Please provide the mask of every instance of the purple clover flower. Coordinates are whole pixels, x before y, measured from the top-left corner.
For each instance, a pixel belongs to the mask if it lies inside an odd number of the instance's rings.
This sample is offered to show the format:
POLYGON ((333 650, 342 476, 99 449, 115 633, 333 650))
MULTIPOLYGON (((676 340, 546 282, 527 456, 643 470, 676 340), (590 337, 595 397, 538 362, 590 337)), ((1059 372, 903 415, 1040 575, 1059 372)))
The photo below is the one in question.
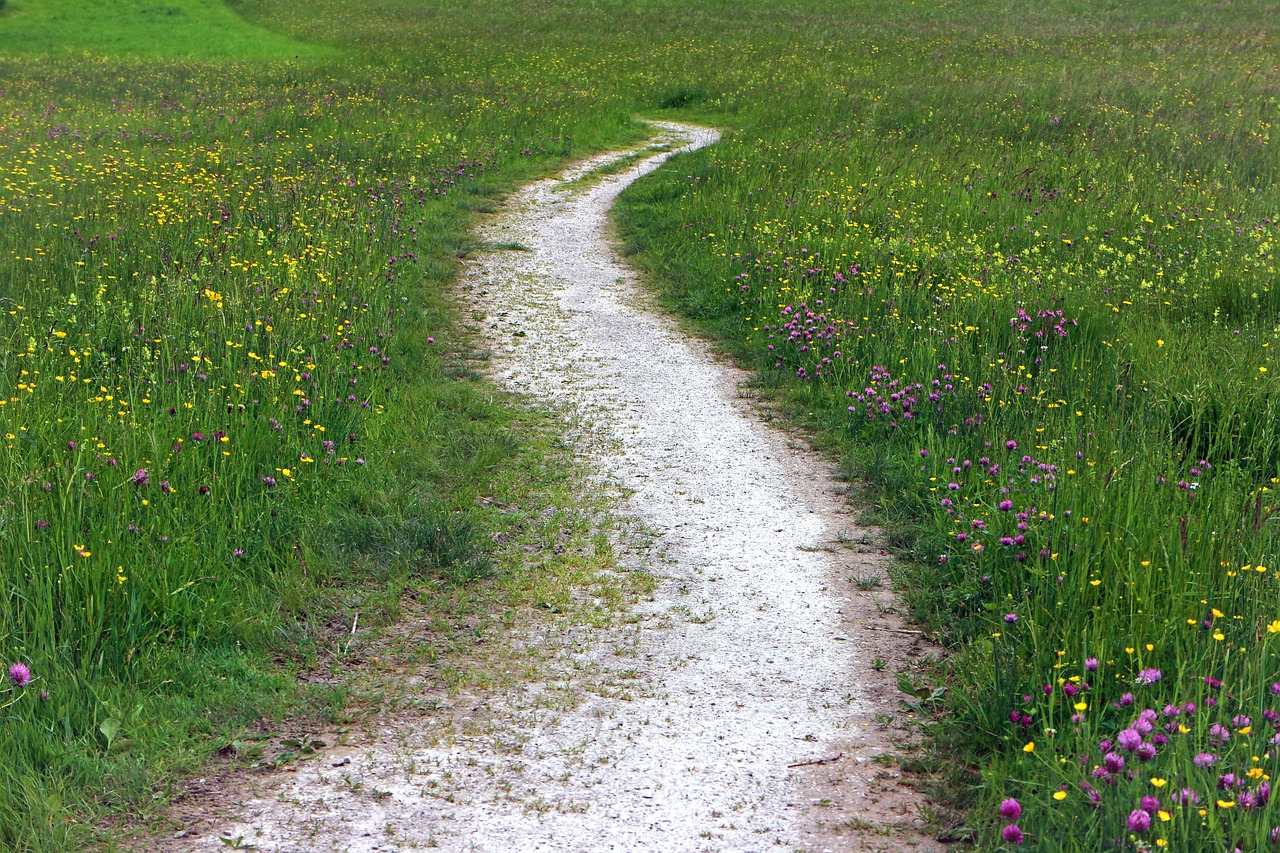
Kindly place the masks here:
POLYGON ((21 688, 26 687, 32 681, 32 676, 29 667, 23 663, 15 663, 9 668, 8 673, 10 679, 16 687, 21 688))
POLYGON ((1120 732, 1117 738, 1117 745, 1124 750, 1132 752, 1138 748, 1142 742, 1142 735, 1136 730, 1132 728, 1126 728, 1120 732))
POLYGON ((1135 683, 1140 686, 1149 686, 1156 683, 1162 679, 1162 674, 1159 669, 1151 668, 1145 668, 1140 671, 1135 679, 1135 683))

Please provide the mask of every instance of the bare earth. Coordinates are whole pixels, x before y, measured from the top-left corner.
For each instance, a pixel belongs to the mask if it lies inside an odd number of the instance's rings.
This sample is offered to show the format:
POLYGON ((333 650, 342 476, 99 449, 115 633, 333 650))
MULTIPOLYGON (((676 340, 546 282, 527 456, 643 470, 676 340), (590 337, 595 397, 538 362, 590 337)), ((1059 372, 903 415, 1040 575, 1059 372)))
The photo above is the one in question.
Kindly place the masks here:
MULTIPOLYGON (((473 265, 463 285, 469 302, 486 313, 498 382, 564 412, 576 446, 606 481, 628 495, 621 510, 649 534, 647 547, 620 545, 622 564, 651 570, 660 580, 654 595, 605 628, 534 626, 525 642, 558 647, 557 676, 480 696, 451 697, 436 714, 386 717, 369 733, 287 773, 255 777, 217 819, 201 819, 166 849, 227 850, 223 837, 266 851, 391 851, 433 847, 453 851, 921 851, 942 849, 920 831, 919 796, 902 786, 893 756, 903 750, 902 705, 894 674, 929 649, 892 613, 893 597, 882 588, 864 592, 888 564, 875 531, 858 527, 822 459, 761 420, 759 409, 739 391, 746 378, 645 305, 632 276, 610 246, 607 212, 622 189, 674 153, 655 149, 610 176, 590 174, 641 150, 601 155, 518 193, 481 235, 498 247, 473 265)), ((719 138, 713 130, 663 123, 657 145, 698 148, 719 138)))

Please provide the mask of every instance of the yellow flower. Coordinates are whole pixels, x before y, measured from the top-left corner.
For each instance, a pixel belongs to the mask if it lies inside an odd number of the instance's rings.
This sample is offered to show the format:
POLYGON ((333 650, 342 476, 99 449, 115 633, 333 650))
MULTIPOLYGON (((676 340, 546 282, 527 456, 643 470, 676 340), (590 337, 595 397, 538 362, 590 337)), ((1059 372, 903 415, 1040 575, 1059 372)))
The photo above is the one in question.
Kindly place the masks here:
POLYGON ((1216 803, 1219 808, 1224 809, 1229 809, 1235 806, 1235 801, 1216 800, 1216 803))
POLYGON ((1220 631, 1215 631, 1212 636, 1213 639, 1217 641, 1221 641, 1225 639, 1225 635, 1220 631))
POLYGON ((1082 712, 1086 710, 1088 706, 1086 701, 1080 701, 1074 705, 1075 710, 1082 712))
POLYGON ((1280 633, 1280 618, 1267 625, 1267 629, 1269 633, 1280 633))
POLYGON ((1159 810, 1157 814, 1160 821, 1167 822, 1171 820, 1171 813, 1167 811, 1163 810, 1159 810))
POLYGON ((1026 743, 1022 750, 1026 753, 1033 753, 1035 749, 1035 745, 1033 741, 1026 743))
POLYGON ((1238 734, 1247 735, 1252 733, 1252 726, 1246 726, 1238 730, 1238 734))
POLYGON ((1156 840, 1156 846, 1162 848, 1167 847, 1168 842, 1165 838, 1160 838, 1156 840))
POLYGON ((1151 777, 1150 782, 1154 787, 1159 788, 1163 787, 1167 784, 1167 780, 1162 778, 1156 777, 1151 777))
POLYGON ((1059 801, 1065 800, 1067 795, 1065 791, 1058 790, 1052 795, 1054 800, 1059 801))

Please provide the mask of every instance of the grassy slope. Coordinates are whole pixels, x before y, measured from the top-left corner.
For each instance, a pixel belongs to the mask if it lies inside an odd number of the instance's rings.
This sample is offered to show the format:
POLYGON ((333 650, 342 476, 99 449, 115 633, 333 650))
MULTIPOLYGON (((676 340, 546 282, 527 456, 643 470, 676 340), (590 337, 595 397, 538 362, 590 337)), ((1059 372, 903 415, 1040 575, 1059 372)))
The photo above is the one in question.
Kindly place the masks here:
POLYGON ((156 58, 243 59, 253 58, 280 59, 317 57, 332 52, 247 23, 224 3, 214 0, 82 0, 9 0, 0 18, 0 52, 38 54, 77 52, 156 58))

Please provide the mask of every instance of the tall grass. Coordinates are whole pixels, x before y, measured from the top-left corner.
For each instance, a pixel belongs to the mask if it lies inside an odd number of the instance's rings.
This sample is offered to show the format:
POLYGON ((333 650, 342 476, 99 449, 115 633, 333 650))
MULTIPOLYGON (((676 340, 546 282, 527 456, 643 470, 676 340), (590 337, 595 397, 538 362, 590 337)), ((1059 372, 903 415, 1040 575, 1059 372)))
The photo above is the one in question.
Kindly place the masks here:
MULTIPOLYGON (((6 486, 0 505, 0 655, 6 671, 0 706, 0 849, 80 849, 93 834, 89 818, 137 812, 166 797, 169 775, 195 768, 241 727, 306 706, 341 713, 341 689, 294 685, 290 675, 324 651, 325 623, 356 610, 390 617, 405 590, 447 609, 456 589, 494 574, 482 500, 510 490, 534 451, 510 424, 514 416, 462 366, 469 347, 444 288, 472 243, 467 229, 496 193, 579 150, 636 133, 617 108, 530 81, 505 102, 466 75, 425 83, 407 67, 272 58, 286 38, 240 23, 262 50, 240 64, 59 53, 0 57, 0 468, 6 486)), ((229 11, 186 5, 197 26, 173 31, 193 45, 229 11)), ((556 479, 545 474, 520 486, 526 494, 556 479)), ((109 14, 95 35, 114 38, 109 14)), ((91 31, 81 46, 104 49, 91 31)))
POLYGON ((881 507, 915 563, 910 598, 955 648, 946 672, 951 718, 936 725, 940 740, 983 768, 968 778, 981 848, 1251 850, 1268 846, 1276 819, 1269 801, 1280 707, 1275 485, 1280 475, 1277 384, 1276 163, 1269 118, 1277 103, 1275 40, 1257 36, 1236 9, 1193 21, 1176 8, 1148 18, 1092 5, 1073 16, 1014 7, 1015 20, 982 24, 899 9, 896 33, 808 45, 808 57, 832 82, 804 90, 805 71, 796 64, 769 80, 779 91, 767 119, 633 192, 623 203, 629 237, 675 306, 708 325, 777 381, 823 438, 854 461, 874 450, 881 507), (1100 28, 1118 14, 1127 18, 1120 37, 1100 28))

